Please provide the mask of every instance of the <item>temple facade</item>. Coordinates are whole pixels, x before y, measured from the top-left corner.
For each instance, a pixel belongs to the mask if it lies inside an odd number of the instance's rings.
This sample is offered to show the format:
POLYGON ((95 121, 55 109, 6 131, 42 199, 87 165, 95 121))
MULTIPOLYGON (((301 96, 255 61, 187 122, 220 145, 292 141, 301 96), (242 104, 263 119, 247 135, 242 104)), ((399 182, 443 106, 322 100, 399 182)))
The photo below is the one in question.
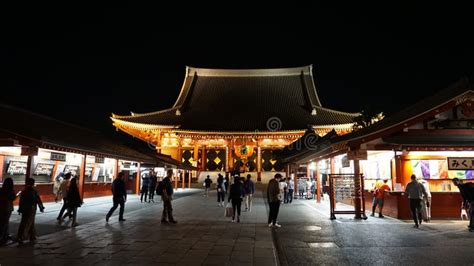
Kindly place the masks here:
POLYGON ((132 113, 128 115, 112 115, 113 124, 117 129, 151 144, 160 152, 169 155, 185 164, 199 168, 197 175, 200 180, 211 172, 213 178, 218 172, 225 173, 236 172, 252 174, 257 180, 265 182, 277 171, 283 171, 283 165, 276 158, 274 150, 281 149, 301 137, 308 129, 314 132, 316 136, 322 136, 334 129, 339 135, 351 132, 354 118, 360 114, 343 112, 323 107, 318 96, 312 72, 312 66, 271 69, 207 69, 187 67, 184 81, 179 96, 172 108, 148 113, 132 113))

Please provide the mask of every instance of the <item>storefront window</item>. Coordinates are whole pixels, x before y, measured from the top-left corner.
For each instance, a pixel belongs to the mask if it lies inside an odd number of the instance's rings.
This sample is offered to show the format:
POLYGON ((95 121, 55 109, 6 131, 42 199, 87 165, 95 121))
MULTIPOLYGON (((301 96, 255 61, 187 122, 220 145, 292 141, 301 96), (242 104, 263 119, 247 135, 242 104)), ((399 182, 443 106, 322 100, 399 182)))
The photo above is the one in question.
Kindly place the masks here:
MULTIPOLYGON (((393 152, 379 151, 368 151, 368 155, 367 160, 360 161, 361 171, 364 176, 364 187, 367 189, 371 189, 375 187, 380 186, 383 182, 382 180, 392 180, 392 170, 391 165, 394 154, 393 152)), ((386 183, 391 187, 391 182, 386 183)))
POLYGON ((451 179, 455 178, 464 179, 474 179, 474 170, 448 170, 447 159, 443 160, 411 160, 413 172, 417 177, 422 177, 425 179, 451 179))
POLYGON ((15 183, 18 182, 24 182, 26 173, 27 165, 27 156, 7 156, 3 157, 5 158, 3 162, 4 168, 3 166, 2 181, 6 178, 12 178, 15 183))

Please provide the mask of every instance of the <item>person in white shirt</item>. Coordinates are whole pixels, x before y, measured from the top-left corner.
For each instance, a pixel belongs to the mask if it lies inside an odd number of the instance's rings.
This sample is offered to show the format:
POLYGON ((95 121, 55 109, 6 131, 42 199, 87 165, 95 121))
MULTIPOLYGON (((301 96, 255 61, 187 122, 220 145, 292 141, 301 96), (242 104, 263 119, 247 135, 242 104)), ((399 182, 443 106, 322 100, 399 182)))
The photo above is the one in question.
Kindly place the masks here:
POLYGON ((422 215, 423 219, 425 222, 429 222, 431 219, 431 196, 429 184, 427 181, 421 178, 419 179, 419 183, 423 185, 427 194, 427 197, 424 197, 422 203, 422 215))
MULTIPOLYGON (((411 178, 412 181, 408 183, 406 187, 405 192, 408 196, 410 203, 410 207, 415 225, 414 227, 418 228, 422 221, 421 208, 421 202, 423 198, 424 197, 428 198, 428 195, 423 185, 417 181, 417 180, 416 176, 412 173, 411 178)), ((429 203, 427 203, 427 207, 430 207, 429 203)))
POLYGON ((287 184, 284 179, 281 179, 279 183, 280 194, 279 197, 280 201, 284 200, 287 196, 287 184))
POLYGON ((288 177, 287 181, 288 189, 287 197, 285 199, 285 203, 292 203, 293 198, 294 186, 294 182, 291 177, 288 177))

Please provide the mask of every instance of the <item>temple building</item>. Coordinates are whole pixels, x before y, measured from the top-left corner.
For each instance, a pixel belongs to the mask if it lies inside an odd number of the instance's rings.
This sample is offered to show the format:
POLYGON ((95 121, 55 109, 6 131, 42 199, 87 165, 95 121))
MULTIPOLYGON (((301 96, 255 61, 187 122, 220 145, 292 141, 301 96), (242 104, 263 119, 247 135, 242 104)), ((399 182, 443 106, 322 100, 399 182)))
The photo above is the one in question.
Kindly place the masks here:
POLYGON ((184 82, 177 100, 172 108, 148 113, 133 113, 126 115, 112 114, 113 125, 120 130, 155 146, 158 152, 170 155, 185 164, 198 167, 197 175, 200 180, 210 173, 214 179, 218 172, 229 173, 234 171, 250 173, 260 181, 265 182, 274 175, 274 171, 283 171, 283 165, 277 160, 273 151, 287 146, 302 136, 308 129, 314 131, 318 136, 322 136, 334 129, 339 136, 352 130, 354 118, 360 114, 338 111, 323 107, 317 93, 311 66, 270 69, 208 69, 187 67, 184 82))

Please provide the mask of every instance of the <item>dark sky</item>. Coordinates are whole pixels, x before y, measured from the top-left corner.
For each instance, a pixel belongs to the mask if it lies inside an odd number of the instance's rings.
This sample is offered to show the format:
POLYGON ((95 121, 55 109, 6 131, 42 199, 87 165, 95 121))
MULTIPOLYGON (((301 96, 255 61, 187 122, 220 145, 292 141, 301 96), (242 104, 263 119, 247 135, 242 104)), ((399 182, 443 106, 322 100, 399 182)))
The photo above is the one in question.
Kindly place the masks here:
POLYGON ((245 7, 218 7, 222 11, 214 11, 205 6, 207 13, 197 12, 198 5, 191 8, 195 11, 142 6, 80 7, 74 6, 60 7, 56 6, 18 7, 1 11, 4 21, 0 45, 1 91, 0 101, 107 132, 113 132, 109 117, 112 112, 119 114, 154 111, 171 107, 176 99, 182 84, 186 66, 218 68, 258 68, 299 66, 313 64, 318 93, 323 106, 344 111, 359 111, 369 106, 389 114, 418 101, 449 85, 462 77, 472 77, 473 69, 472 17, 463 14, 463 7, 446 8, 442 5, 431 10, 426 6, 400 6, 374 7, 362 6, 338 8, 296 4, 290 7, 280 6, 278 11, 245 7))

